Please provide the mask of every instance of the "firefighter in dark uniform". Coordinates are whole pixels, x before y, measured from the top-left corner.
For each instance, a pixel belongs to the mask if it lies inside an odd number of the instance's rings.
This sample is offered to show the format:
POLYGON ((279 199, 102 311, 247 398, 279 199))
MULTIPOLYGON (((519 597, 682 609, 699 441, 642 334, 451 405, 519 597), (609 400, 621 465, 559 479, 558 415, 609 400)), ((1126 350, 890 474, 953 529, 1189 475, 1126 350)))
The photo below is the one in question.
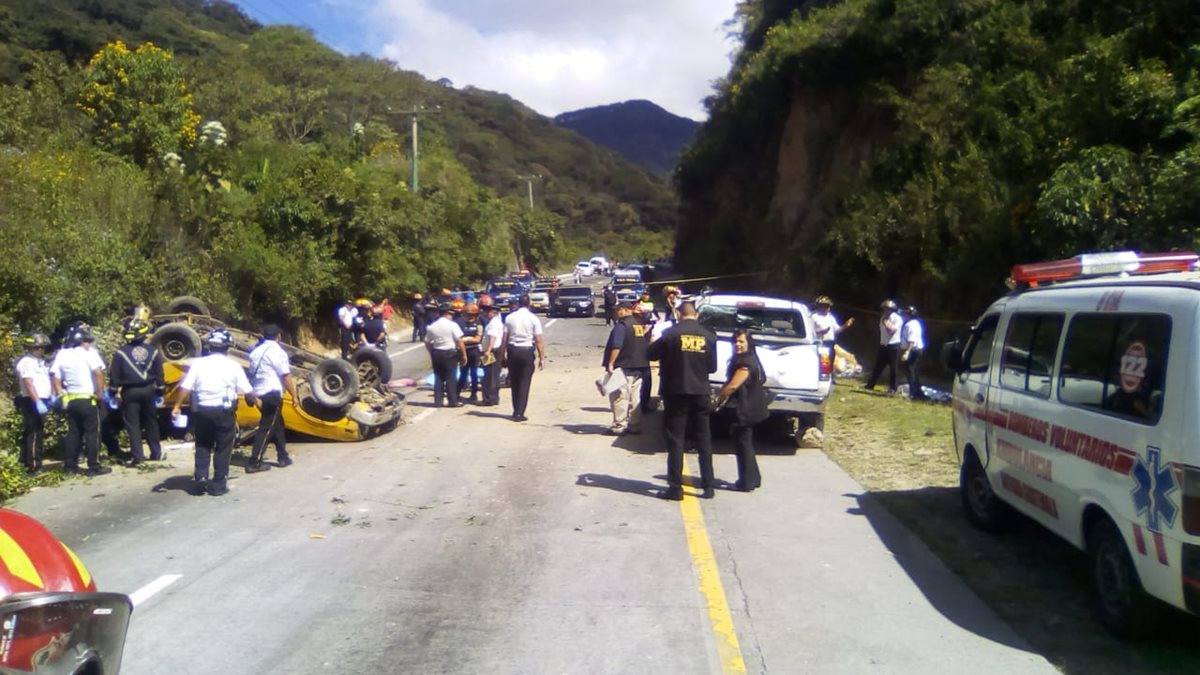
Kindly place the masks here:
POLYGON ((226 354, 233 342, 232 337, 223 327, 210 332, 203 341, 209 352, 206 356, 193 360, 179 387, 178 394, 172 410, 172 418, 178 418, 183 405, 191 399, 189 421, 195 441, 195 455, 193 495, 209 494, 217 497, 228 492, 227 482, 230 460, 237 433, 236 412, 239 395, 243 395, 249 405, 257 405, 257 398, 243 368, 226 354), (212 466, 212 481, 209 485, 210 458, 212 466))
POLYGON ((616 298, 615 291, 611 284, 603 289, 603 310, 607 326, 616 322, 615 312, 616 302, 616 298))
POLYGON ((137 466, 147 459, 143 451, 143 437, 150 450, 149 460, 156 461, 162 459, 157 409, 162 400, 164 384, 163 359, 157 348, 146 344, 146 339, 150 332, 150 325, 139 319, 133 319, 129 323, 123 335, 127 343, 114 354, 110 363, 108 384, 112 398, 119 395, 125 427, 128 433, 132 457, 128 462, 128 466, 137 466))
POLYGON ((466 305, 464 313, 458 317, 456 321, 463 333, 463 340, 467 355, 467 362, 464 367, 460 369, 457 384, 460 399, 469 379, 471 385, 469 401, 473 403, 478 401, 480 359, 483 334, 483 324, 479 321, 480 307, 474 303, 466 305))
POLYGON ((426 325, 426 309, 422 301, 422 295, 419 293, 414 293, 410 311, 413 325, 412 336, 412 342, 423 341, 425 337, 426 325))
POLYGON ((665 331, 660 339, 650 345, 647 357, 660 362, 660 390, 664 405, 664 428, 668 449, 668 488, 658 494, 660 498, 679 501, 683 498, 682 483, 683 459, 685 437, 693 436, 698 457, 704 498, 712 498, 715 484, 710 429, 711 392, 708 375, 717 371, 716 336, 698 323, 695 303, 685 302, 680 306, 680 322, 665 331))

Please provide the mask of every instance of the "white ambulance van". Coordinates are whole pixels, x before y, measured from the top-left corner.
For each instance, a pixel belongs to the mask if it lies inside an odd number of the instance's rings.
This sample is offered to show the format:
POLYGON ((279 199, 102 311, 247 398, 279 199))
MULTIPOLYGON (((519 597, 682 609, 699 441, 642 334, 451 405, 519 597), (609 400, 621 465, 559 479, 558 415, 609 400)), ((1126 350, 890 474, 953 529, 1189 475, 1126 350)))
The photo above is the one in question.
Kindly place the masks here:
POLYGON ((1014 510, 1028 516, 1086 552, 1089 576, 1098 616, 1109 629, 1121 637, 1136 637, 1150 631, 1161 614, 1152 598, 1200 615, 1200 276, 1195 253, 1145 254, 1114 252, 1014 267, 1010 282, 1017 290, 993 303, 977 321, 966 341, 946 344, 942 360, 953 373, 953 431, 960 462, 960 496, 968 520, 985 530, 1001 529, 1014 510))

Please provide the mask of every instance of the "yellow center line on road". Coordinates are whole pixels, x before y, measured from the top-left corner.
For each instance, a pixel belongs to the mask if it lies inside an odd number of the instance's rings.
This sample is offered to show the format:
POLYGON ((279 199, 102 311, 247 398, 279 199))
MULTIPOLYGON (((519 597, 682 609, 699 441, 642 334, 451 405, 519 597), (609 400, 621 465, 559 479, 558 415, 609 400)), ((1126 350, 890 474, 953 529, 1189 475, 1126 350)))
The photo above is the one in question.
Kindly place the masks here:
MULTIPOLYGON (((689 549, 698 580, 698 588, 706 600, 708 618, 717 642, 717 649, 722 673, 746 673, 746 667, 712 548, 705 525, 699 499, 685 492, 684 499, 679 503, 689 549)), ((688 475, 685 465, 684 476, 688 475)))

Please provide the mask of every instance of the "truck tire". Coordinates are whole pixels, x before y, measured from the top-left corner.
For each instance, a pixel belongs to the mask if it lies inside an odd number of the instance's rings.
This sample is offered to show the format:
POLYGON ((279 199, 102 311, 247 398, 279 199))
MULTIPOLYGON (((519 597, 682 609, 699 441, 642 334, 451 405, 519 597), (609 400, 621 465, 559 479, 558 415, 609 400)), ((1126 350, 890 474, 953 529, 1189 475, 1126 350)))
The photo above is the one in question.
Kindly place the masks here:
POLYGON ((209 308, 203 301, 193 296, 185 296, 176 296, 166 304, 164 314, 187 313, 206 316, 212 315, 209 308))
POLYGON ((357 397, 360 384, 356 368, 352 363, 338 358, 327 358, 317 364, 310 378, 310 385, 314 399, 322 405, 331 408, 340 408, 352 402, 357 397))
POLYGON ((1159 613, 1153 599, 1145 593, 1126 543, 1111 520, 1102 516, 1094 520, 1088 528, 1086 548, 1090 586, 1095 610, 1100 621, 1110 632, 1123 639, 1136 639, 1150 635, 1158 625, 1159 613))
POLYGON ((1011 525, 1014 514, 1013 509, 999 499, 990 485, 986 472, 976 454, 973 450, 967 450, 960 471, 960 498, 962 507, 967 518, 975 527, 988 532, 997 532, 1005 530, 1011 525))
POLYGON ((183 323, 176 322, 166 324, 157 328, 151 337, 151 341, 161 352, 165 360, 172 361, 177 361, 198 356, 201 352, 201 339, 197 332, 190 326, 183 323))
POLYGON ((393 365, 391 359, 385 351, 376 347, 364 346, 355 351, 351 356, 351 361, 355 367, 359 378, 360 386, 373 387, 386 384, 391 380, 393 372, 393 365))

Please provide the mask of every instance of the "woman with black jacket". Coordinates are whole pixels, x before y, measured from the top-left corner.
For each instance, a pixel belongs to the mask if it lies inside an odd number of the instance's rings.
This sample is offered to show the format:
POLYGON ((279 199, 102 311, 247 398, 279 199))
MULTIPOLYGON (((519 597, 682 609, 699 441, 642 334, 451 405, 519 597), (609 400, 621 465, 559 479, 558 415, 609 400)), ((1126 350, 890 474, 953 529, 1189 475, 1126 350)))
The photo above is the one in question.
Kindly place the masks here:
POLYGON ((732 433, 734 440, 739 478, 735 485, 737 490, 748 492, 761 486, 761 478, 753 445, 753 428, 768 417, 767 400, 765 388, 765 374, 758 358, 752 337, 746 329, 737 329, 733 335, 735 354, 728 364, 726 383, 718 393, 716 403, 718 408, 724 407, 733 418, 732 433))

